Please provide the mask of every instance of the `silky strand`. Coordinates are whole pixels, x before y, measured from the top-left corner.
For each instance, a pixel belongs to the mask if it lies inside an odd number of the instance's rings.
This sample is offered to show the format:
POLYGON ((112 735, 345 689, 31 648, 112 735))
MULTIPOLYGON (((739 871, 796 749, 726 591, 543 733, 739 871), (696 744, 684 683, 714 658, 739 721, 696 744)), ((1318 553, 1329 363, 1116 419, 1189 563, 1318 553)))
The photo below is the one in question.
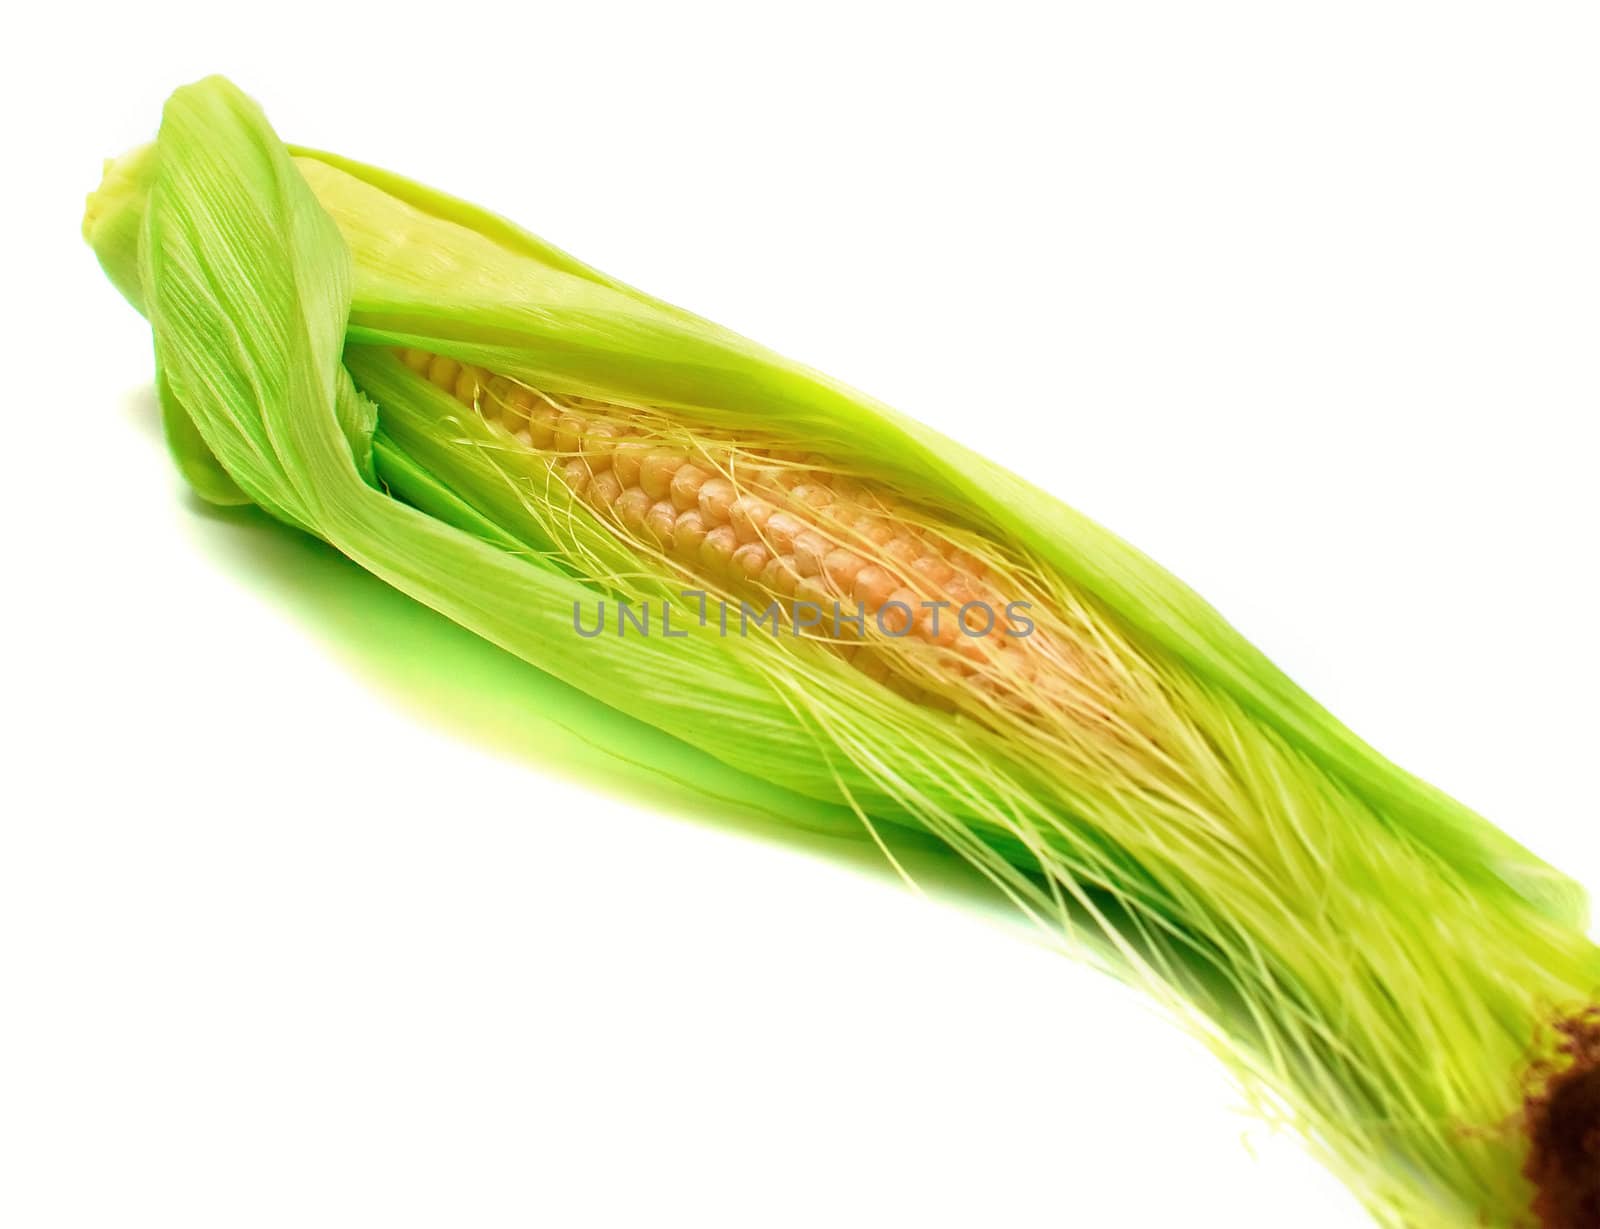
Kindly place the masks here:
POLYGON ((155 142, 109 163, 83 228, 108 277, 151 324, 163 421, 175 464, 204 499, 253 505, 327 542, 392 585, 580 690, 793 796, 797 818, 819 800, 845 808, 876 838, 893 827, 931 835, 972 864, 1027 917, 1146 990, 1223 1059, 1263 1112, 1294 1126, 1385 1226, 1600 1226, 1600 958, 1587 938, 1583 891, 1468 809, 1384 760, 1316 704, 1185 586, 1116 537, 998 466, 854 391, 589 268, 501 218, 385 171, 280 142, 254 103, 215 77, 173 94, 155 142))

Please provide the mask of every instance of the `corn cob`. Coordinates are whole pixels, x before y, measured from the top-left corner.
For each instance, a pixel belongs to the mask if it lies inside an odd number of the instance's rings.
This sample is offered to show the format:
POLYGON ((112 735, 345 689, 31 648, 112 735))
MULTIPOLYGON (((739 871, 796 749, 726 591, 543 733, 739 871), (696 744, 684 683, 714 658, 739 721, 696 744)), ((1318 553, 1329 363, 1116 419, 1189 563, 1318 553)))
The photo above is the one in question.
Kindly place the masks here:
POLYGON ((670 415, 583 399, 561 399, 440 354, 410 348, 397 353, 405 364, 505 436, 509 451, 542 461, 537 481, 559 480, 636 552, 678 568, 685 580, 768 598, 779 615, 810 607, 793 621, 796 632, 822 637, 832 628, 834 646, 857 668, 919 703, 942 704, 938 684, 1014 693, 1029 685, 1059 683, 1070 669, 1060 639, 1033 635, 1033 620, 1018 624, 1014 608, 1040 605, 1039 599, 1002 601, 999 594, 1028 591, 1011 566, 987 543, 839 474, 826 458, 673 432, 670 415), (909 638, 920 652, 892 655, 897 642, 909 638))
POLYGON ((291 158, 247 99, 216 79, 175 94, 156 146, 111 164, 84 227, 111 279, 152 320, 170 444, 181 468, 208 498, 251 501, 327 540, 405 590, 586 691, 801 795, 844 802, 864 820, 929 830, 971 861, 1042 926, 1098 929, 1122 974, 1138 979, 1299 1128, 1388 1226, 1595 1224, 1594 999, 1600 960, 1584 935, 1582 892, 1480 819, 1383 761, 1284 679, 1191 593, 1105 532, 948 441, 716 327, 623 287, 498 219, 388 174, 309 150, 291 158), (665 600, 689 584, 722 597, 853 604, 875 617, 847 635, 825 634, 793 613, 788 636, 727 637, 701 625, 680 641, 573 637, 567 612, 595 596, 665 600), (1032 635, 963 618, 1024 607, 1032 635))

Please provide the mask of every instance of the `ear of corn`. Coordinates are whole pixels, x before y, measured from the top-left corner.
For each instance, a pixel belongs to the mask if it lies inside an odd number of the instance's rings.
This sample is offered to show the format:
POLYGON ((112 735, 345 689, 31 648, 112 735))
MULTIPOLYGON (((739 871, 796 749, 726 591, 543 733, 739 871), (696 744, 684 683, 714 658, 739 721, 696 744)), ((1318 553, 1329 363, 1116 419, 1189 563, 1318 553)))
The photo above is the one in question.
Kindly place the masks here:
POLYGON ((385 172, 281 144, 251 102, 215 78, 173 95, 156 145, 111 165, 84 228, 110 277, 152 323, 169 437, 180 467, 206 498, 250 501, 328 541, 391 583, 584 691, 796 794, 846 804, 872 829, 885 822, 935 833, 1044 926, 1096 932, 1118 971, 1143 983, 1226 1059, 1264 1106, 1291 1119, 1389 1225, 1514 1224, 1532 1205, 1525 1167, 1547 1197, 1566 1180, 1531 1143, 1550 1114, 1518 1130, 1529 1070, 1567 1079, 1554 1034, 1593 999, 1600 963, 1582 931, 1583 892, 1476 815, 1383 760, 1295 687, 1194 594, 1118 539, 1005 471, 859 394, 591 270, 501 219, 385 172), (828 634, 727 636, 688 622, 681 637, 575 636, 574 613, 599 599, 672 602, 687 588, 735 601, 807 598, 884 608, 981 595, 1026 603, 1035 633, 1024 640, 909 620, 903 633, 828 634))
POLYGON ((1007 471, 915 422, 744 340, 601 276, 511 226, 443 195, 347 160, 306 150, 296 162, 340 227, 357 259, 349 337, 355 342, 446 347, 456 358, 554 392, 690 409, 708 426, 743 431, 756 404, 765 425, 821 454, 874 457, 892 481, 991 516, 990 530, 1006 533, 1061 575, 1101 600, 1149 644, 1227 693, 1462 872, 1483 885, 1497 880, 1554 917, 1580 924, 1587 918, 1583 891, 1458 803, 1381 758, 1308 697, 1193 592, 1121 540, 1007 471), (406 256, 420 246, 431 254, 424 262, 406 256))

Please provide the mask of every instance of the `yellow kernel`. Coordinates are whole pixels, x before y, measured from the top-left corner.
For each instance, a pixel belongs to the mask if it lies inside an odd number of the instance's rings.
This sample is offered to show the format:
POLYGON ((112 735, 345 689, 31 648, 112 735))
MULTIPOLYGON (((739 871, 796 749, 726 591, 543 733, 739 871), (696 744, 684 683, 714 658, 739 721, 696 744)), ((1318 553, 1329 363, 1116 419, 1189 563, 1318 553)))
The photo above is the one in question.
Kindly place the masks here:
POLYGON ((460 371, 460 364, 455 360, 442 355, 434 355, 430 362, 427 373, 428 379, 438 387, 447 392, 453 393, 456 381, 460 371))
POLYGON ((830 584, 839 592, 850 593, 857 574, 866 566, 864 559, 852 552, 841 548, 832 550, 823 558, 823 570, 830 584))
POLYGON ((998 612, 980 597, 973 595, 965 595, 956 608, 957 623, 966 630, 964 638, 970 641, 980 639, 994 635, 999 625, 998 612), (964 609, 970 605, 973 609, 964 609))
POLYGON ((858 534, 868 542, 875 546, 882 547, 896 537, 893 527, 870 515, 864 515, 856 519, 853 527, 858 534))
POLYGON ((956 574, 954 569, 937 555, 925 554, 915 560, 911 566, 912 571, 919 577, 934 586, 942 586, 951 581, 956 574))
POLYGON ((756 495, 742 495, 729 504, 729 520, 741 542, 746 543, 758 541, 774 508, 769 502, 756 495))
POLYGON ((717 477, 703 483, 698 494, 698 506, 709 523, 720 525, 728 523, 730 505, 738 497, 736 489, 732 483, 726 479, 717 477))
POLYGON ((547 450, 553 447, 555 436, 555 425, 559 413, 554 407, 541 400, 534 404, 530 410, 528 426, 529 435, 535 448, 547 450))
POLYGON ((856 601, 870 612, 876 612, 899 586, 894 576, 885 569, 876 565, 869 565, 862 568, 856 573, 851 589, 851 594, 856 601))
POLYGON ((458 374, 452 391, 455 398, 468 406, 475 406, 481 389, 486 382, 486 374, 481 368, 470 365, 463 365, 458 374))
POLYGON ((563 480, 575 494, 582 495, 587 487, 591 476, 587 466, 578 458, 572 458, 563 464, 560 471, 563 480))
POLYGON ((771 559, 770 552, 760 542, 749 542, 738 547, 731 557, 731 564, 736 576, 741 575, 751 581, 760 577, 771 559))
POLYGON ((702 562, 713 574, 720 575, 725 571, 734 552, 739 546, 737 538, 731 526, 723 524, 711 528, 705 535, 700 545, 699 555, 702 562))
POLYGON ((794 569, 792 556, 784 555, 775 555, 768 563, 762 573, 761 580, 764 585, 786 597, 791 597, 795 595, 799 578, 794 569))
POLYGON ((924 606, 917 610, 916 626, 919 636, 931 643, 946 647, 953 645, 961 634, 958 622, 958 613, 952 606, 934 607, 924 606))
POLYGON ((919 599, 917 594, 907 588, 902 587, 893 591, 883 604, 879 621, 886 632, 894 636, 904 635, 912 629, 917 615, 919 599))
POLYGON ((575 455, 579 449, 579 445, 587 433, 588 422, 580 416, 569 412, 560 412, 556 418, 554 436, 555 451, 575 455))
POLYGON ((806 531, 796 536, 794 543, 797 569, 802 576, 815 576, 821 571, 823 562, 832 549, 832 544, 820 534, 814 531, 806 531))
POLYGON ((676 519, 673 536, 673 547, 675 552, 681 556, 691 556, 696 554, 708 531, 703 516, 697 508, 691 508, 682 512, 676 519))
POLYGON ((609 468, 620 431, 614 424, 602 422, 590 424, 586 433, 579 441, 579 447, 582 454, 590 463, 592 469, 598 470, 609 468))
POLYGON ((658 500, 651 507, 645 519, 644 528, 645 536, 659 547, 665 548, 672 542, 676 519, 676 510, 669 500, 658 500))
POLYGON ((625 489, 613 504, 613 510, 622 524, 636 535, 642 534, 644 530, 644 523, 654 502, 641 487, 636 486, 625 489))
POLYGON ((774 464, 763 467, 767 474, 767 481, 778 490, 788 492, 810 479, 806 471, 793 465, 774 464))
POLYGON ((882 545, 882 555, 892 562, 908 568, 923 555, 923 546, 908 536, 901 534, 882 545))
POLYGON ((629 440, 617 446, 613 452, 612 466, 625 487, 632 487, 639 484, 641 463, 650 450, 650 445, 638 440, 629 440))
POLYGON ((675 471, 686 463, 687 459, 682 453, 665 449, 656 449, 647 454, 641 463, 639 479, 641 486, 656 500, 667 498, 670 494, 671 480, 675 471))
POLYGON ((806 530, 806 523, 787 512, 779 510, 773 512, 768 518, 765 525, 764 537, 774 550, 781 554, 788 553, 792 550, 796 536, 806 530))
POLYGON ((427 351, 413 348, 408 348, 400 351, 402 360, 408 368, 420 374, 426 374, 431 364, 433 355, 427 351))
POLYGON ((783 490, 781 479, 785 471, 780 467, 759 460, 752 462, 738 464, 733 476, 739 486, 746 491, 755 491, 778 495, 783 490))
POLYGON ((947 557, 951 564, 959 571, 980 580, 986 572, 986 566, 981 558, 959 547, 949 549, 947 557))
POLYGON ((492 380, 489 386, 489 392, 506 427, 514 432, 526 428, 535 399, 530 391, 509 381, 498 384, 492 380))
POLYGON ((944 590, 952 600, 958 603, 974 600, 974 596, 978 591, 976 586, 970 577, 959 572, 954 574, 944 582, 944 590))
POLYGON ((817 508, 823 507, 833 502, 833 493, 827 486, 813 481, 794 486, 790 492, 791 498, 805 505, 817 508))
POLYGON ((615 474, 607 470, 592 475, 586 494, 587 501, 598 511, 608 511, 622 493, 623 489, 615 474))
POLYGON ((707 471, 692 463, 685 463, 673 473, 670 484, 670 496, 675 507, 682 511, 697 507, 699 490, 711 475, 707 471))

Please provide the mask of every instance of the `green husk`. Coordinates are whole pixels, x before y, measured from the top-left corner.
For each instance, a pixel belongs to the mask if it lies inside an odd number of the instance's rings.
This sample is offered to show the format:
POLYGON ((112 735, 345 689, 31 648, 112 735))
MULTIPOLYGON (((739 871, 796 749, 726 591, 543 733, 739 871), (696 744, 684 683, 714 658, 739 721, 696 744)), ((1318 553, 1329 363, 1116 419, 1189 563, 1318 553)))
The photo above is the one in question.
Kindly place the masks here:
POLYGON ((391 584, 584 692, 801 798, 847 806, 865 823, 933 832, 1045 926, 1070 930, 1087 923, 1111 945, 1116 971, 1140 981, 1221 1055, 1263 1105, 1291 1120, 1386 1225, 1516 1224, 1529 1210, 1524 1074, 1552 1051, 1551 1029, 1593 1000, 1600 962, 1586 937, 1583 890, 1472 812, 1386 761, 1309 698, 1191 591, 1119 539, 1008 472, 863 395, 589 269, 500 218, 394 175, 327 154, 282 146, 253 103, 215 77, 172 96, 156 144, 110 164, 84 229, 110 279, 152 324, 168 440, 180 469, 205 499, 252 503, 325 540, 391 584), (393 357, 396 345, 443 353, 550 391, 671 409, 705 430, 774 433, 828 456, 864 458, 879 482, 954 513, 1028 563, 1106 645, 1132 709, 1159 731, 1148 746, 1113 750, 1063 719, 1026 729, 908 704, 807 641, 717 636, 693 627, 685 638, 576 638, 571 611, 599 595, 663 601, 680 587, 548 489, 535 501, 509 474, 493 433, 393 357))

